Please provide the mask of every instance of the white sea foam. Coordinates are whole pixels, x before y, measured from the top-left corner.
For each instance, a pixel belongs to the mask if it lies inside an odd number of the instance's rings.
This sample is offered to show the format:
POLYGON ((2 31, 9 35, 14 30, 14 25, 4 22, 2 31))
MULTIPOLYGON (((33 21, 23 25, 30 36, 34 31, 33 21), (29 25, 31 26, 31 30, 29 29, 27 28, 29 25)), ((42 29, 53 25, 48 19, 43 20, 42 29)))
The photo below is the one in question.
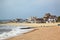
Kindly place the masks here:
POLYGON ((4 33, 0 34, 0 40, 1 40, 13 37, 19 35, 21 35, 27 32, 34 30, 35 29, 19 29, 22 28, 28 28, 26 27, 21 26, 19 27, 12 27, 14 28, 10 27, 12 28, 8 27, 8 28, 12 30, 8 32, 2 32, 4 33))

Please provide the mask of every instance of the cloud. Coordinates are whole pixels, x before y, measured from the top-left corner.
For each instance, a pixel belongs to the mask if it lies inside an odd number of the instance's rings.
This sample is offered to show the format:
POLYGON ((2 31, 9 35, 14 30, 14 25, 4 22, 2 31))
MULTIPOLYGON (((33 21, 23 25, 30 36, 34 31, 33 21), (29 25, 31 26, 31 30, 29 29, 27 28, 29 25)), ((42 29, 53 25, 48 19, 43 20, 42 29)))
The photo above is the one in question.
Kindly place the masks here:
POLYGON ((42 5, 46 4, 45 5, 50 3, 50 4, 55 2, 55 0, 36 0, 32 3, 35 5, 37 4, 38 6, 38 4, 42 5))
POLYGON ((18 17, 26 17, 26 16, 37 15, 37 16, 40 16, 43 15, 45 12, 51 12, 51 13, 60 13, 60 11, 57 10, 60 10, 60 1, 59 0, 3 0, 2 1, 0 0, 0 10, 2 11, 0 13, 1 14, 0 18, 2 17, 2 18, 5 17, 8 18, 8 17, 12 17, 13 18, 13 17, 17 17, 18 16, 18 17), (5 13, 6 15, 4 15, 5 13), (24 15, 25 13, 26 15, 24 15), (27 14, 29 14, 27 15, 27 14), (56 8, 56 9, 55 9, 56 8), (41 14, 42 13, 42 14, 41 14), (14 14, 15 14, 15 15, 14 14), (40 14, 40 15, 39 14, 40 14), (14 16, 13 16, 14 15, 14 16))

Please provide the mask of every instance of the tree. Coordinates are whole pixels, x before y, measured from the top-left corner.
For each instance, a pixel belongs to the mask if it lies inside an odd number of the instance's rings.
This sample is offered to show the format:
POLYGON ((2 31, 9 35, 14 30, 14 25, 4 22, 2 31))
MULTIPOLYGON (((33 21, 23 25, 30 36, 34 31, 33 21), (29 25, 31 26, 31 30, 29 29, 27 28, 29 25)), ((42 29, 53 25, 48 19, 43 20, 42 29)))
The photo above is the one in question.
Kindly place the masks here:
POLYGON ((46 13, 43 18, 46 22, 47 21, 51 15, 50 13, 46 13))
POLYGON ((59 15, 57 21, 60 22, 60 17, 59 15))

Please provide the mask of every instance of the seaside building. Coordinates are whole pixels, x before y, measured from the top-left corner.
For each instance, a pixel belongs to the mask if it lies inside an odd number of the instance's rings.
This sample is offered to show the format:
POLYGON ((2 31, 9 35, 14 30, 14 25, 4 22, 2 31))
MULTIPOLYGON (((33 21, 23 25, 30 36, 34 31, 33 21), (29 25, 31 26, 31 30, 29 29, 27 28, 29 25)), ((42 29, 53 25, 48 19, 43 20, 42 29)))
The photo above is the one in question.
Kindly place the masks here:
POLYGON ((36 21, 36 23, 44 23, 44 22, 43 18, 39 18, 35 19, 36 21))
POLYGON ((27 22, 30 23, 36 23, 36 20, 34 20, 38 17, 29 17, 31 18, 27 18, 27 22))
POLYGON ((23 22, 28 23, 53 23, 57 22, 58 17, 55 15, 51 15, 50 13, 46 13, 43 18, 40 18, 35 16, 28 18, 24 20, 20 18, 18 18, 11 20, 0 21, 0 23, 6 23, 10 22, 19 23, 25 23, 23 22))
POLYGON ((10 21, 16 23, 21 23, 25 21, 22 19, 17 18, 10 21))
POLYGON ((46 23, 53 23, 57 21, 57 16, 53 15, 52 15, 49 13, 45 14, 45 16, 43 18, 46 23))
POLYGON ((44 22, 43 18, 31 17, 29 19, 28 17, 28 22, 31 23, 44 23, 44 22))
POLYGON ((56 22, 57 21, 57 17, 55 15, 51 15, 48 20, 51 24, 51 22, 56 22))

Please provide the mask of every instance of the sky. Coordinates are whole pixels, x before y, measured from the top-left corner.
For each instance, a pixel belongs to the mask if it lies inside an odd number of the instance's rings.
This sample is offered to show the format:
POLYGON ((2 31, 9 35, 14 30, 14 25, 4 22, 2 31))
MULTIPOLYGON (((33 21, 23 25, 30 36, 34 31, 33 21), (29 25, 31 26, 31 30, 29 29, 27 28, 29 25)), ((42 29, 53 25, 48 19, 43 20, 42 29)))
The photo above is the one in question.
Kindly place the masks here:
POLYGON ((9 19, 22 18, 28 18, 32 16, 43 17, 45 13, 52 13, 50 14, 60 16, 60 0, 0 0, 0 19, 9 19))

